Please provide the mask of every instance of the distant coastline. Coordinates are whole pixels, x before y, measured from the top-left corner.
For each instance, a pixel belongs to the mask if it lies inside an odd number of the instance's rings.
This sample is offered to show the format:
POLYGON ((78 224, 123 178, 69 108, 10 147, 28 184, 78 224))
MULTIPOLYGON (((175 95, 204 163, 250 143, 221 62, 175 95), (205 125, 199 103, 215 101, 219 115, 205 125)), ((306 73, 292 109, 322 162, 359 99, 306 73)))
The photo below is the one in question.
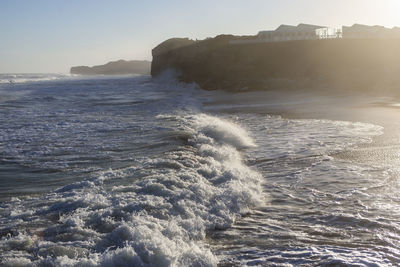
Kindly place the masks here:
POLYGON ((248 36, 241 37, 230 35, 221 35, 216 37, 198 41, 181 38, 175 38, 165 41, 152 50, 153 57, 151 73, 154 77, 168 69, 175 69, 179 75, 179 79, 184 82, 194 82, 204 89, 209 90, 215 90, 220 89, 230 91, 277 90, 316 90, 328 92, 357 92, 384 95, 388 94, 397 95, 400 87, 400 55, 399 51, 400 39, 381 39, 377 38, 353 39, 299 40, 281 42, 245 43, 235 46, 234 41, 250 39, 248 36))
POLYGON ((87 66, 76 66, 71 68, 70 71, 71 74, 86 75, 118 75, 135 74, 139 74, 146 75, 150 74, 151 62, 149 61, 144 61, 134 60, 130 61, 120 60, 118 61, 114 61, 103 65, 99 65, 91 67, 87 66))

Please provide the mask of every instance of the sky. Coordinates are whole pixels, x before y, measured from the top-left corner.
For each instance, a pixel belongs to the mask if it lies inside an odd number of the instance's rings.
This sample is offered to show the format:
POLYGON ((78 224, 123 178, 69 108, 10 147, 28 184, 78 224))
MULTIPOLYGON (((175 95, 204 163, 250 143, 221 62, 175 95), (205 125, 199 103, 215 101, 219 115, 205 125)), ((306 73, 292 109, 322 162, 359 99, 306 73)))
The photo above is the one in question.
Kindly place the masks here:
POLYGON ((261 30, 274 29, 281 24, 291 24, 306 23, 336 27, 358 23, 370 25, 382 25, 387 27, 400 26, 400 0, 253 0, 137 0, 0 0, 0 73, 68 73, 71 66, 84 65, 97 65, 120 59, 133 60, 151 60, 151 49, 163 41, 172 37, 187 37, 193 39, 202 39, 220 34, 254 35, 261 30))

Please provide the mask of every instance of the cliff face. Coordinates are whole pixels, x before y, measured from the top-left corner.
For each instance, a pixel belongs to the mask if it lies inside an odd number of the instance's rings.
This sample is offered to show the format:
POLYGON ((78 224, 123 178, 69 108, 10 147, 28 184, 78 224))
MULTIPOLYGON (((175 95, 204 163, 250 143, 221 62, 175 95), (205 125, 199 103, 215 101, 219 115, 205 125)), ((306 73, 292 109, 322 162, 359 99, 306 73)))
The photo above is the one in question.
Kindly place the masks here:
POLYGON ((72 67, 70 71, 71 74, 88 75, 113 75, 136 74, 141 74, 145 75, 150 74, 151 62, 147 61, 130 61, 118 60, 120 61, 110 62, 104 65, 92 66, 94 67, 82 66, 72 67))
POLYGON ((290 42, 246 44, 230 44, 229 40, 234 40, 235 36, 219 36, 215 38, 197 42, 181 47, 170 49, 166 49, 161 53, 153 53, 152 74, 154 76, 169 68, 175 68, 180 74, 180 80, 187 82, 196 82, 203 88, 208 90, 223 89, 232 91, 253 90, 294 89, 345 90, 355 90, 369 92, 394 92, 400 89, 400 40, 380 40, 376 39, 362 40, 339 39, 294 41, 290 42))

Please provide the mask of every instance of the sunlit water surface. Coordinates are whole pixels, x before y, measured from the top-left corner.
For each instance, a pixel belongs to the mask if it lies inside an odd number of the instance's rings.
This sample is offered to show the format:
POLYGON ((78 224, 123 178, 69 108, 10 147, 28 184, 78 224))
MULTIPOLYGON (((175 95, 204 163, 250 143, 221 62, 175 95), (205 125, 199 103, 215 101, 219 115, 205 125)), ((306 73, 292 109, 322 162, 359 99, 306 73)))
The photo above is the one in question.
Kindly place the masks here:
POLYGON ((307 106, 307 98, 275 98, 257 94, 234 95, 221 92, 205 92, 193 85, 179 84, 167 76, 154 80, 146 76, 135 77, 89 78, 49 76, 39 80, 22 80, 0 84, 0 257, 2 264, 81 266, 186 266, 196 264, 203 266, 223 265, 304 266, 316 265, 395 266, 400 262, 399 240, 400 202, 398 195, 398 170, 394 160, 389 162, 379 158, 379 149, 368 144, 380 137, 385 129, 375 124, 307 116, 306 112, 297 118, 289 107, 307 106), (365 151, 378 151, 374 160, 362 160, 365 151))

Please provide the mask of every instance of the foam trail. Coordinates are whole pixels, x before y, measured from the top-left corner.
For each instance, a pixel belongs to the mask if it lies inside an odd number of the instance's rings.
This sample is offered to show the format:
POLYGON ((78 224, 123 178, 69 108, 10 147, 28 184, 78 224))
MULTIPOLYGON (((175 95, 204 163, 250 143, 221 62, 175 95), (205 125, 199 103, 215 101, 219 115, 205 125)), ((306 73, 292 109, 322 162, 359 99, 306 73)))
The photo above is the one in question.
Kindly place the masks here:
POLYGON ((51 81, 68 78, 72 76, 68 74, 0 74, 0 84, 11 84, 18 83, 16 84, 23 83, 36 82, 51 81))
POLYGON ((158 116, 158 120, 169 120, 176 124, 176 135, 186 136, 186 144, 174 151, 166 153, 164 157, 155 159, 143 159, 141 166, 103 172, 99 173, 98 177, 64 187, 38 201, 34 199, 27 202, 15 199, 8 208, 14 207, 8 218, 14 225, 14 229, 25 229, 9 235, 0 241, 0 248, 8 253, 2 257, 6 265, 24 265, 99 266, 216 266, 218 260, 203 241, 208 230, 228 228, 233 224, 238 215, 248 212, 250 208, 263 202, 260 185, 261 177, 259 173, 251 169, 243 163, 240 149, 256 146, 244 129, 228 121, 204 114, 184 116, 158 116), (127 179, 140 174, 141 178, 132 182, 109 186, 115 179, 127 179), (33 225, 32 220, 38 226, 37 230, 25 228, 27 224, 33 225), (30 213, 23 212, 25 206, 29 206, 30 213))

